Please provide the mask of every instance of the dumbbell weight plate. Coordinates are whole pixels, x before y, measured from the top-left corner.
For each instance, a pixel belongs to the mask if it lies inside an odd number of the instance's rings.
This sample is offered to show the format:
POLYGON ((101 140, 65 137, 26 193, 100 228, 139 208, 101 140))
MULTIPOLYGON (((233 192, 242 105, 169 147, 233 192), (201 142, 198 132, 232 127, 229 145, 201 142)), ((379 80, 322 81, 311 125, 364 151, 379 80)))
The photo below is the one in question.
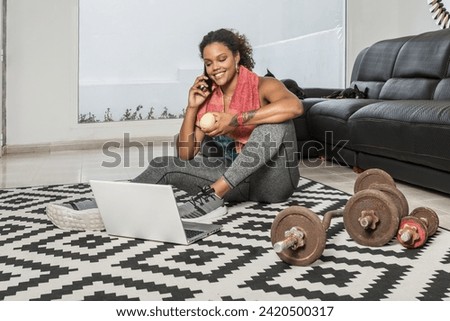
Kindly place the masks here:
POLYGON ((397 233, 400 220, 397 208, 386 194, 380 191, 372 189, 366 189, 358 192, 351 197, 344 208, 344 224, 347 232, 354 241, 362 245, 378 247, 387 244, 397 233), (359 220, 363 211, 368 211, 370 210, 374 211, 379 220, 375 229, 365 229, 361 224, 359 220))
POLYGON ((292 206, 285 209, 278 214, 272 224, 271 231, 271 237, 272 245, 285 239, 285 231, 289 230, 293 227, 299 227, 304 233, 304 246, 299 247, 295 250, 288 248, 277 254, 284 262, 294 265, 301 266, 306 266, 316 261, 322 254, 324 250, 326 242, 326 232, 323 227, 322 222, 316 214, 307 208, 299 206, 292 206))
POLYGON ((392 200, 397 208, 401 218, 408 215, 409 213, 409 209, 408 202, 404 194, 397 188, 391 185, 386 184, 382 184, 374 183, 376 184, 371 184, 369 188, 371 189, 375 189, 383 192, 387 194, 392 200))
POLYGON ((398 232, 397 239, 404 247, 409 248, 418 248, 424 245, 428 238, 427 228, 424 222, 420 219, 416 217, 412 216, 408 216, 401 219, 398 232), (404 229, 407 224, 410 228, 415 227, 418 236, 417 240, 413 241, 412 243, 406 242, 402 240, 400 232, 404 229))
POLYGON ((418 207, 411 212, 410 216, 413 216, 423 220, 426 221, 427 231, 428 231, 428 235, 431 236, 435 234, 439 226, 439 218, 435 211, 430 208, 424 207, 418 207))
POLYGON ((369 188, 371 184, 377 183, 382 184, 387 184, 395 187, 396 185, 392 177, 386 172, 380 169, 373 168, 364 171, 358 175, 354 185, 354 191, 355 195, 358 192, 369 188))

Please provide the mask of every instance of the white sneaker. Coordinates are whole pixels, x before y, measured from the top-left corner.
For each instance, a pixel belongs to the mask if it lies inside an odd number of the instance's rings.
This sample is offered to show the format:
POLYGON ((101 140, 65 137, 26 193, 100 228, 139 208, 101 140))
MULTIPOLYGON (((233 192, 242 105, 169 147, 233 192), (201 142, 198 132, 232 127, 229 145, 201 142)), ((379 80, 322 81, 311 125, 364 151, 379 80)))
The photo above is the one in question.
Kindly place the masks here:
POLYGON ((89 201, 73 202, 58 204, 51 204, 47 205, 46 210, 47 215, 54 225, 62 229, 75 230, 104 230, 104 224, 99 211, 95 202, 95 200, 87 200, 89 201))
POLYGON ((227 214, 227 208, 224 204, 223 200, 216 196, 213 189, 208 186, 206 186, 196 195, 192 197, 184 204, 179 207, 179 211, 181 219, 188 221, 201 222, 209 222, 214 219, 218 218, 226 214, 227 214))

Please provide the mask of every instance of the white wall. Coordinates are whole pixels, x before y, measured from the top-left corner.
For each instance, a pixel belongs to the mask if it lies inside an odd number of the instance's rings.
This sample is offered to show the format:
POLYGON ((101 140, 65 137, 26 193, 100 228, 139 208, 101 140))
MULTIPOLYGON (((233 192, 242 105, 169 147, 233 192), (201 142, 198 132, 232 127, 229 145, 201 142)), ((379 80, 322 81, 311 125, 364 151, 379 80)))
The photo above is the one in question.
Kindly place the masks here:
MULTIPOLYGON (((7 145, 13 147, 27 145, 53 145, 92 140, 106 140, 110 138, 122 138, 124 132, 130 133, 131 137, 160 136, 172 136, 178 129, 180 120, 152 121, 152 126, 147 122, 119 122, 112 124, 77 124, 78 51, 77 44, 77 0, 8 0, 7 87, 7 145)), ((429 14, 426 0, 348 0, 348 30, 347 69, 349 73, 357 52, 378 40, 438 29, 429 14)))
POLYGON ((425 0, 347 0, 347 84, 349 84, 352 68, 357 55, 361 50, 380 40, 394 38, 404 36, 417 34, 428 31, 439 30, 429 11, 429 6, 425 0))

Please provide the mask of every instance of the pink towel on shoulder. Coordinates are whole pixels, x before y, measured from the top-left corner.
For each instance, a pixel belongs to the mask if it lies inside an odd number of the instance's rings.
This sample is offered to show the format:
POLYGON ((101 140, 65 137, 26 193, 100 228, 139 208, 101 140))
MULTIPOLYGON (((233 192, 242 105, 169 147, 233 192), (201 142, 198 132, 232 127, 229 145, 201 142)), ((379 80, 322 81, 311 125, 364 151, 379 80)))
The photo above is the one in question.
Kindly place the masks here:
MULTIPOLYGON (((260 109, 260 101, 258 89, 259 78, 256 74, 244 67, 240 66, 237 85, 231 101, 228 112, 233 115, 242 112, 260 109)), ((199 110, 197 116, 197 127, 200 119, 206 112, 223 112, 224 108, 223 101, 223 94, 218 86, 213 88, 213 92, 209 98, 199 110)), ((238 126, 229 136, 242 145, 246 144, 251 133, 255 127, 254 125, 238 126)))

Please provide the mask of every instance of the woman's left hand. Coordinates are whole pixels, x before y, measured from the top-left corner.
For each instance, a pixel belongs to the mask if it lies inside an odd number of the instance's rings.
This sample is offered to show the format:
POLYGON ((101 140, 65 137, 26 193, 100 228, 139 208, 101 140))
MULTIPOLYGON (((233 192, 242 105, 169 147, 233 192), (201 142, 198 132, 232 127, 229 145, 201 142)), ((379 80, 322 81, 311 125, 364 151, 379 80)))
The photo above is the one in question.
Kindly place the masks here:
POLYGON ((237 127, 232 124, 232 120, 234 116, 230 114, 221 112, 212 112, 216 120, 214 124, 209 130, 205 130, 205 134, 212 137, 216 136, 225 135, 233 131, 233 130, 237 127))

